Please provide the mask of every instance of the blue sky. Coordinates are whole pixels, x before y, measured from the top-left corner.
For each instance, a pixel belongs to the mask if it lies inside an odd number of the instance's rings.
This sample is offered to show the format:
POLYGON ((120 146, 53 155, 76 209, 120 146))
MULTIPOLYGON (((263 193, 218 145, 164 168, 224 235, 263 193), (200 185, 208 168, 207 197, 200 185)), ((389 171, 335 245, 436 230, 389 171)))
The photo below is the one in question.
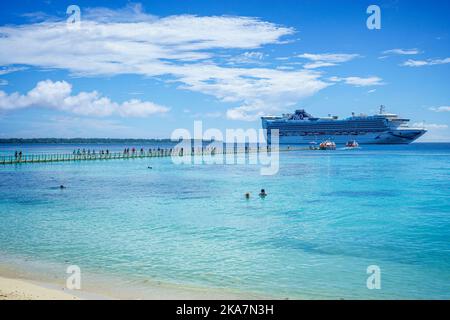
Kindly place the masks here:
POLYGON ((450 141, 450 34, 450 1, 322 1, 318 0, 300 1, 176 1, 160 0, 136 2, 122 1, 49 1, 17 1, 0 3, 0 137, 112 137, 166 138, 177 128, 192 129, 194 120, 202 120, 205 128, 260 128, 259 116, 287 112, 302 106, 317 117, 332 114, 344 117, 352 113, 375 113, 380 104, 386 105, 388 111, 410 118, 412 124, 425 125, 429 131, 420 141, 450 141), (368 30, 366 7, 376 3, 381 9, 381 30, 368 30), (81 8, 80 29, 68 28, 66 8, 73 3, 81 8))

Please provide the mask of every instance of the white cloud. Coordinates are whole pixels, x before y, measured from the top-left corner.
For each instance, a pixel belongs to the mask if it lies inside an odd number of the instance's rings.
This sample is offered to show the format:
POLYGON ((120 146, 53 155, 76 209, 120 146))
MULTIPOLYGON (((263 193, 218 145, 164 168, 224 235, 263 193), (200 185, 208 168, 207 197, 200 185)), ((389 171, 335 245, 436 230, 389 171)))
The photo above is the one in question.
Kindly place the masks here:
POLYGON ((332 77, 328 79, 331 81, 336 82, 340 82, 342 81, 347 84, 359 87, 371 86, 375 86, 384 85, 381 78, 374 76, 368 77, 362 78, 364 77, 356 77, 352 76, 354 77, 332 77))
POLYGON ((266 44, 279 42, 281 37, 294 33, 293 29, 282 27, 253 18, 243 17, 205 17, 183 15, 168 17, 145 22, 111 23, 103 23, 83 19, 80 30, 68 30, 64 22, 54 22, 17 26, 0 27, 0 47, 0 65, 22 64, 45 68, 58 68, 69 69, 73 74, 90 75, 111 75, 129 73, 141 74, 150 76, 170 73, 170 68, 174 66, 174 62, 184 62, 205 60, 212 57, 211 49, 254 49, 266 44))
POLYGON ((429 108, 429 110, 437 112, 450 112, 450 106, 441 106, 439 107, 433 107, 429 108))
MULTIPOLYGON (((94 76, 126 74, 138 74, 148 76, 167 76, 172 82, 179 83, 180 88, 212 95, 223 101, 247 104, 261 101, 261 95, 278 97, 277 106, 293 99, 292 94, 284 99, 283 92, 299 92, 294 95, 301 97, 317 92, 310 87, 322 88, 327 85, 319 80, 319 75, 300 73, 300 81, 286 83, 285 79, 290 79, 298 74, 285 71, 259 68, 237 68, 220 66, 212 60, 215 56, 213 49, 256 49, 266 44, 273 44, 281 42, 281 37, 292 34, 295 30, 263 21, 256 18, 221 16, 203 17, 186 15, 161 18, 139 18, 140 22, 118 22, 104 23, 98 22, 99 18, 87 21, 84 15, 80 30, 67 30, 65 22, 54 22, 17 26, 0 27, 0 64, 6 65, 19 64, 43 68, 65 69, 78 76, 94 76), (283 83, 287 88, 280 87, 277 82, 283 83)), ((258 104, 264 112, 273 108, 271 105, 258 104)), ((94 10, 94 17, 101 17, 105 10, 94 10)), ((259 58, 260 54, 248 53, 246 58, 259 58)), ((112 15, 116 13, 110 12, 106 15, 112 15)))
POLYGON ((372 93, 376 92, 376 89, 372 89, 367 92, 368 93, 372 93))
POLYGON ((392 49, 381 52, 386 55, 416 55, 420 53, 420 51, 419 50, 414 48, 415 49, 392 49))
POLYGON ((0 80, 0 86, 3 86, 8 85, 9 82, 7 80, 1 79, 0 80))
POLYGON ((305 53, 297 56, 297 57, 307 59, 313 61, 313 62, 305 64, 304 68, 308 69, 312 69, 321 67, 334 66, 340 63, 346 62, 355 59, 361 56, 358 54, 339 54, 333 53, 317 54, 305 53))
POLYGON ((127 117, 143 117, 155 114, 168 112, 168 108, 149 102, 133 99, 120 104, 112 101, 108 98, 103 96, 96 91, 88 92, 81 92, 76 95, 72 95, 72 85, 65 81, 56 81, 46 80, 38 82, 36 86, 27 93, 23 95, 16 92, 10 94, 0 91, 0 109, 5 111, 33 107, 46 107, 69 112, 80 115, 95 116, 108 116, 116 114, 127 117))
POLYGON ((432 123, 418 122, 420 123, 415 123, 411 126, 414 127, 418 128, 433 129, 447 129, 448 127, 448 125, 444 124, 436 124, 432 123))
POLYGON ((232 57, 227 60, 231 64, 261 64, 262 61, 265 55, 261 52, 254 51, 252 52, 244 52, 243 54, 232 57))
POLYGON ((150 115, 164 113, 168 112, 169 110, 167 107, 161 106, 151 102, 146 101, 142 101, 138 99, 131 99, 133 100, 125 101, 117 110, 120 115, 127 117, 146 117, 150 115))
POLYGON ((190 73, 180 74, 179 81, 183 83, 182 88, 215 96, 220 101, 231 103, 239 103, 240 106, 228 110, 227 115, 228 119, 252 121, 264 114, 277 112, 296 103, 301 99, 313 95, 330 84, 320 80, 320 73, 305 70, 295 71, 289 71, 261 68, 224 68, 212 65, 204 65, 190 70, 190 73))
POLYGON ((82 19, 92 20, 94 21, 107 23, 114 22, 142 22, 153 21, 157 20, 157 16, 152 15, 145 13, 142 4, 138 3, 128 3, 124 8, 114 9, 107 8, 103 7, 85 8, 82 13, 82 19))
POLYGON ((434 59, 420 60, 416 60, 410 59, 406 61, 401 64, 402 66, 415 67, 428 66, 435 65, 446 64, 450 63, 450 56, 449 58, 441 59, 434 59))
POLYGON ((304 66, 305 69, 313 69, 323 67, 334 66, 338 64, 334 63, 328 62, 316 61, 318 62, 306 63, 304 66))

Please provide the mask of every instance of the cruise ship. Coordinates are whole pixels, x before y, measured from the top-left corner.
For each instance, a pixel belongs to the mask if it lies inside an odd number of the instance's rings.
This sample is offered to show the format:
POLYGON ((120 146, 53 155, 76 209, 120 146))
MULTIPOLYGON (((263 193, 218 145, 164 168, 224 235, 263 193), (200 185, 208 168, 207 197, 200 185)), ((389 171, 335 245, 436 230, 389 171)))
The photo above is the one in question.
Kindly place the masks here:
POLYGON ((345 119, 340 119, 336 116, 330 116, 322 118, 315 117, 308 113, 303 109, 297 110, 292 114, 284 114, 281 116, 268 116, 262 117, 262 125, 263 129, 267 129, 267 139, 270 144, 271 138, 271 129, 279 129, 279 144, 298 144, 319 143, 325 140, 330 140, 339 144, 344 144, 350 141, 356 140, 359 144, 409 144, 427 132, 424 128, 413 128, 408 126, 409 119, 402 118, 395 114, 385 113, 385 108, 381 105, 379 114, 369 116, 361 114, 359 115, 352 114, 352 116, 345 119))

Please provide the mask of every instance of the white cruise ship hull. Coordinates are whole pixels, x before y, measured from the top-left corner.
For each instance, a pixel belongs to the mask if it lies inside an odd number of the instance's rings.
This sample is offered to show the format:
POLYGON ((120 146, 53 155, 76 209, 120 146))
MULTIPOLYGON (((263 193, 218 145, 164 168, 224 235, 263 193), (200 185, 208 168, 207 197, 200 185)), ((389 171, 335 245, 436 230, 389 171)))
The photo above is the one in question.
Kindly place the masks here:
MULTIPOLYGON (((333 141, 337 144, 344 144, 350 141, 356 140, 360 144, 409 144, 424 134, 427 130, 415 129, 403 129, 399 130, 394 130, 383 132, 356 134, 326 135, 315 135, 311 134, 305 135, 279 135, 279 144, 302 144, 319 143, 325 140, 329 140, 333 141)), ((270 135, 269 140, 270 142, 270 135)))

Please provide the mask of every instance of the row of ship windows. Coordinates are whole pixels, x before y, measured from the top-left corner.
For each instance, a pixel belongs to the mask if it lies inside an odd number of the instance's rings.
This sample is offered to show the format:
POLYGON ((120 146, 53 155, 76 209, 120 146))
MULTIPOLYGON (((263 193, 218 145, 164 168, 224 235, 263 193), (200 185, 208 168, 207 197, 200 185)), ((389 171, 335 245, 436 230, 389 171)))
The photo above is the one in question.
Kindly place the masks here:
POLYGON ((288 131, 281 131, 279 132, 279 136, 306 136, 327 135, 364 135, 368 133, 382 132, 382 130, 378 130, 380 131, 340 131, 332 132, 334 131, 320 132, 308 132, 288 131))
POLYGON ((319 132, 327 131, 325 132, 334 131, 340 132, 349 131, 366 131, 364 132, 373 131, 384 131, 390 128, 385 127, 375 127, 377 128, 370 127, 348 128, 350 127, 342 128, 332 128, 328 127, 324 128, 320 127, 306 128, 305 127, 297 128, 290 127, 288 128, 284 127, 278 128, 280 127, 273 127, 271 126, 266 129, 277 129, 280 131, 284 131, 289 132, 287 131, 306 132, 312 132, 321 131, 319 132))
POLYGON ((384 125, 380 125, 376 126, 367 124, 367 125, 350 126, 336 125, 310 125, 312 126, 304 125, 294 125, 284 126, 272 125, 268 126, 269 128, 276 129, 307 130, 315 130, 326 129, 343 130, 348 129, 346 130, 361 129, 374 129, 374 130, 382 128, 386 128, 386 126, 384 125))
POLYGON ((270 125, 293 126, 299 125, 304 126, 322 126, 320 125, 329 126, 352 126, 367 125, 378 126, 382 126, 387 124, 387 121, 382 121, 379 120, 375 121, 353 121, 337 123, 335 122, 319 122, 309 123, 301 122, 303 123, 287 122, 271 122, 270 125))

